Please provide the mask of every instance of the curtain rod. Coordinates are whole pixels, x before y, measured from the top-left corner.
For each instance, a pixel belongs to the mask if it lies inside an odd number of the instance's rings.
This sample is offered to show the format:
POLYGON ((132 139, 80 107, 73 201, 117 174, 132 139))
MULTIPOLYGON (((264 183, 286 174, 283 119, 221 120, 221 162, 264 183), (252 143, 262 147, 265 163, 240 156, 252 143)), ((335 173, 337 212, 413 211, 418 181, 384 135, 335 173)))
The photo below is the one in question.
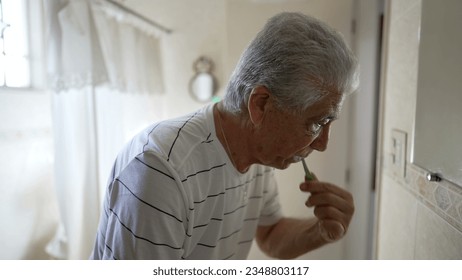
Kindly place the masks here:
POLYGON ((168 34, 172 33, 172 30, 165 27, 160 24, 149 19, 133 10, 128 8, 125 6, 115 1, 111 0, 106 0, 106 1, 115 6, 126 12, 131 14, 139 18, 149 24, 155 27, 168 34))

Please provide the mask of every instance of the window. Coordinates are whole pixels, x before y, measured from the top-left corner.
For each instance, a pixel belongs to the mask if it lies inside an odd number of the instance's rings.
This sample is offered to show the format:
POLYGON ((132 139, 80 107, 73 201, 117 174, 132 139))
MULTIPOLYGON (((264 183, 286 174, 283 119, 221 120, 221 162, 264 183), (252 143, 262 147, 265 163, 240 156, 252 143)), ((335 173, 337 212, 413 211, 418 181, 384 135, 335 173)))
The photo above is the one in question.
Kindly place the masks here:
POLYGON ((28 46, 27 13, 24 1, 12 0, 0 0, 1 12, 0 25, 1 23, 1 35, 0 78, 0 85, 8 87, 29 87, 30 85, 29 47, 28 46))
POLYGON ((21 88, 40 87, 43 83, 43 69, 44 63, 42 31, 42 12, 41 1, 19 0, 0 0, 0 87, 7 88, 21 88))

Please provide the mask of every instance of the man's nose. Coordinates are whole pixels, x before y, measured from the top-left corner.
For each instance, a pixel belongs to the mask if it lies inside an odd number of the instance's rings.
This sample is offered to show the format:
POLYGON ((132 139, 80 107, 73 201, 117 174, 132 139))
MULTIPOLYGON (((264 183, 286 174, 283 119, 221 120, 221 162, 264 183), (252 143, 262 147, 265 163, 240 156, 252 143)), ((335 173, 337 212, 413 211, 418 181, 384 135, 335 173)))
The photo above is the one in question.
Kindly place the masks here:
POLYGON ((326 150, 329 141, 330 129, 330 123, 325 126, 322 129, 320 133, 314 140, 311 144, 310 147, 314 149, 315 150, 322 152, 326 150))

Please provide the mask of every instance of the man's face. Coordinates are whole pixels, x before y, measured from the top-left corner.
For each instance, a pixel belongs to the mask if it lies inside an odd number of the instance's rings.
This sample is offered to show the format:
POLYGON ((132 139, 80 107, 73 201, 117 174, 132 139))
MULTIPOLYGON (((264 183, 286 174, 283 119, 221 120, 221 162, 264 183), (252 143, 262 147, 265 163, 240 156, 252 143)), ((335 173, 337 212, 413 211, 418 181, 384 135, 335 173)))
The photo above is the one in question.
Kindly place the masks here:
POLYGON ((259 137, 260 141, 257 147, 257 157, 261 164, 271 166, 280 169, 285 169, 292 163, 299 161, 301 157, 307 157, 314 150, 322 151, 326 150, 329 138, 331 123, 338 118, 343 101, 344 96, 340 94, 330 93, 322 99, 311 106, 300 115, 280 110, 271 104, 259 132, 259 137))

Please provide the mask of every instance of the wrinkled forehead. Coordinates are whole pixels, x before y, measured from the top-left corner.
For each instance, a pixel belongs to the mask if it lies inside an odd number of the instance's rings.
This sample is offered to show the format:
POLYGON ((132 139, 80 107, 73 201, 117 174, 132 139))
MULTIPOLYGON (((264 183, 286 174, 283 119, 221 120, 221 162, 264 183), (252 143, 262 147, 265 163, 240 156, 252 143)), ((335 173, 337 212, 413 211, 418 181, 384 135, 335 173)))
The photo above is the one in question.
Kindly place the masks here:
POLYGON ((322 96, 320 99, 321 100, 326 98, 331 100, 332 105, 337 105, 342 106, 344 101, 345 95, 338 87, 332 84, 327 82, 321 78, 313 76, 314 75, 309 75, 308 78, 310 84, 316 88, 320 92, 322 96))
POLYGON ((335 119, 339 117, 345 98, 345 94, 341 94, 334 92, 329 92, 319 100, 312 105, 308 107, 306 111, 307 117, 312 118, 322 118, 329 117, 335 119))

